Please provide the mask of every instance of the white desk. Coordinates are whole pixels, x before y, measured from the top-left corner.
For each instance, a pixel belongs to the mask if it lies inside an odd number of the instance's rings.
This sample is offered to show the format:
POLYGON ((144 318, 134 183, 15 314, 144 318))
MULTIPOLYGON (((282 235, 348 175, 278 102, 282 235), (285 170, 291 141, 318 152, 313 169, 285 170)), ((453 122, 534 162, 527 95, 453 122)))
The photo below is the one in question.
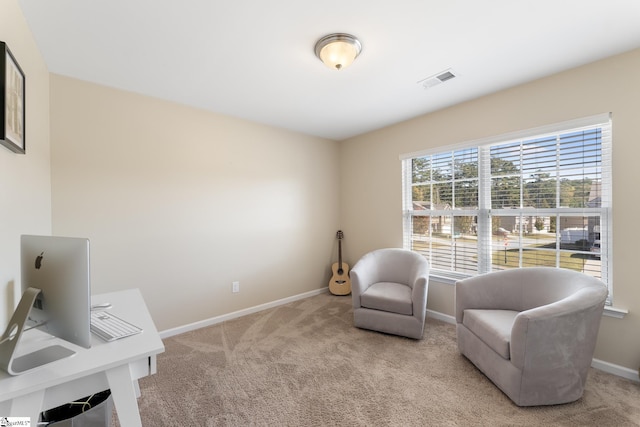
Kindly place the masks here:
POLYGON ((54 362, 28 373, 13 377, 0 369, 0 416, 24 417, 31 416, 31 426, 36 427, 40 411, 47 410, 106 389, 111 389, 113 399, 120 423, 123 427, 142 426, 137 403, 139 392, 137 379, 156 373, 156 355, 164 351, 164 347, 139 290, 134 289, 92 296, 92 305, 107 302, 112 304, 111 313, 142 328, 143 333, 108 343, 92 334, 92 347, 88 350, 33 329, 26 333, 19 345, 19 353, 24 354, 44 346, 45 341, 47 345, 60 344, 77 352, 71 357, 54 362))

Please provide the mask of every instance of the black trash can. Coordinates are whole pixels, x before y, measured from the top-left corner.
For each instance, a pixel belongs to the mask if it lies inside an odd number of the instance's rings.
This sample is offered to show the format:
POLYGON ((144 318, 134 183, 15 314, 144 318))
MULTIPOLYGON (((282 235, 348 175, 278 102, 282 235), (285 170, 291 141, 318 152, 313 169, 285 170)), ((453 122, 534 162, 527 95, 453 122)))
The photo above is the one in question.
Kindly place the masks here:
POLYGON ((109 427, 111 423, 113 404, 110 390, 106 390, 78 400, 46 411, 41 413, 40 418, 39 426, 60 427, 109 427))

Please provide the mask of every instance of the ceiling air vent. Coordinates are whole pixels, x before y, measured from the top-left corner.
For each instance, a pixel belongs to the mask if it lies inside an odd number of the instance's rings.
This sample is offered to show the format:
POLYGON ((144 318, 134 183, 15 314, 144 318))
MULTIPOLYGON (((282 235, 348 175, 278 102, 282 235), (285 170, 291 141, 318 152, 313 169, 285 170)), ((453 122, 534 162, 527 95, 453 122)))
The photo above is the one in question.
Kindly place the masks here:
POLYGON ((425 89, 428 89, 437 85, 455 78, 457 74, 451 69, 446 70, 429 77, 419 81, 418 83, 422 84, 425 89))

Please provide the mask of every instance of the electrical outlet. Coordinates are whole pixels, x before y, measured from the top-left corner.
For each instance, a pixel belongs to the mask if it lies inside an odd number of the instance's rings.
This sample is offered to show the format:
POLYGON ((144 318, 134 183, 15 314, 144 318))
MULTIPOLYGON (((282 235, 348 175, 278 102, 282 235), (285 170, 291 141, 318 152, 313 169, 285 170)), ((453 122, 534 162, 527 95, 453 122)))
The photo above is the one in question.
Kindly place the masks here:
POLYGON ((239 282, 238 281, 234 281, 233 283, 232 281, 232 292, 234 293, 238 293, 240 290, 239 286, 239 282))

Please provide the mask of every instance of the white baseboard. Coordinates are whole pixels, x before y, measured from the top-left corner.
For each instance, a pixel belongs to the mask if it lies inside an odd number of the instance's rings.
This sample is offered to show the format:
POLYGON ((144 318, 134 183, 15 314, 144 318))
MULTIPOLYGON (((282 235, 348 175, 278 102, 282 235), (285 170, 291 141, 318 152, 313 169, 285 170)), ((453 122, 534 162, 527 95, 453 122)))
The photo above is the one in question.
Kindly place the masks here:
POLYGON ((307 292, 256 306, 241 310, 207 319, 182 326, 162 331, 158 333, 162 339, 188 332, 236 318, 268 309, 324 293, 328 292, 328 288, 322 288, 317 290, 307 292))
POLYGON ((443 313, 427 309, 427 317, 429 317, 448 323, 455 325, 456 324, 455 317, 450 315, 443 314, 443 313))
POLYGON ((635 382, 640 382, 640 378, 638 370, 634 370, 594 358, 591 365, 593 368, 598 369, 611 374, 625 378, 631 380, 635 382))
MULTIPOLYGON (((631 369, 594 358, 591 365, 594 368, 611 374, 637 382, 640 382, 639 371, 631 369)), ((447 323, 456 324, 455 317, 431 310, 427 310, 427 316, 447 323)))

